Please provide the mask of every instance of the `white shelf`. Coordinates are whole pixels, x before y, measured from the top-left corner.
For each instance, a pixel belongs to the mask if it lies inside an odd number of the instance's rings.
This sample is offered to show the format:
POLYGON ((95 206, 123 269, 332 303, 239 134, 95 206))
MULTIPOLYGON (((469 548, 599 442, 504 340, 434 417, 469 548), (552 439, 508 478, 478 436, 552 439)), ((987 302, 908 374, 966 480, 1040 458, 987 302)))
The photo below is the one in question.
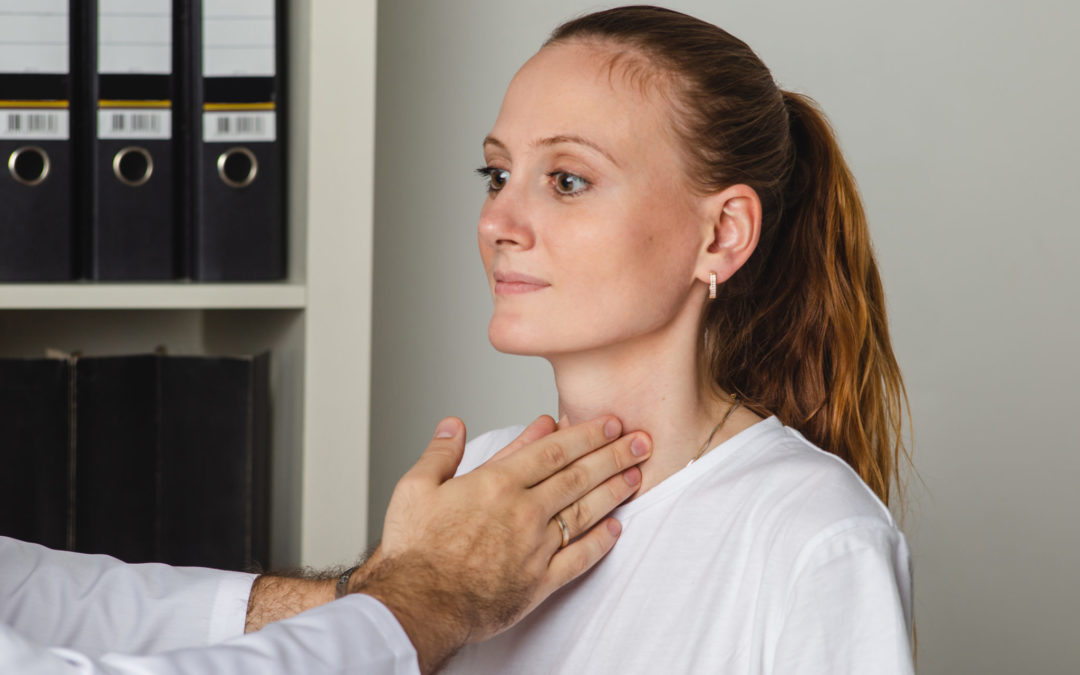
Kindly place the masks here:
POLYGON ((140 283, 87 283, 65 284, 0 284, 0 309, 266 309, 304 309, 307 303, 306 285, 291 283, 198 284, 185 282, 140 283))

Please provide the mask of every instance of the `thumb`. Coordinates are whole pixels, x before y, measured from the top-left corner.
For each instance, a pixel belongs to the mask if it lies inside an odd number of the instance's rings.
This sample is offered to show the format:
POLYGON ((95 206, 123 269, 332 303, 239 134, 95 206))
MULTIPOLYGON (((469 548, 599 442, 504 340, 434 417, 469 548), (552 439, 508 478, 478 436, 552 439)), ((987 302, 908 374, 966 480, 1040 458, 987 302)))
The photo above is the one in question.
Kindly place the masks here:
POLYGON ((433 438, 420 458, 408 474, 420 480, 438 485, 452 478, 463 456, 465 443, 464 423, 456 417, 447 417, 440 422, 433 438))

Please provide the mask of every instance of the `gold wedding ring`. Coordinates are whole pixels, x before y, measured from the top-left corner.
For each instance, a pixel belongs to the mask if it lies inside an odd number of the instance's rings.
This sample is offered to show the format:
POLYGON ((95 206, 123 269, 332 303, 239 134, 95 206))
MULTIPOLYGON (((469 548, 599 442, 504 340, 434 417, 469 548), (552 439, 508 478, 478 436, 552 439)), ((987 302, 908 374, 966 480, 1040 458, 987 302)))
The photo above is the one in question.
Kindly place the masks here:
POLYGON ((566 547, 570 540, 569 530, 563 518, 558 513, 554 517, 561 531, 562 540, 560 545, 560 549, 566 547))

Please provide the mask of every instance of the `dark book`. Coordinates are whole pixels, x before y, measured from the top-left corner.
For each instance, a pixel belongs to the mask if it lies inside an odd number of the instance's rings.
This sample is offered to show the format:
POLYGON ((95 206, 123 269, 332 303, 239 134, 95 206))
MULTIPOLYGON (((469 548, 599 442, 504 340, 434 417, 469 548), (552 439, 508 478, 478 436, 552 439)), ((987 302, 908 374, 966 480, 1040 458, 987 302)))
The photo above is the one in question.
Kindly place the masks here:
POLYGON ((67 529, 69 513, 70 393, 69 363, 63 359, 0 359, 0 462, 4 468, 0 472, 0 534, 60 549, 67 547, 67 529))
POLYGON ((161 561, 176 565, 195 565, 237 570, 254 569, 268 564, 268 454, 269 428, 268 382, 269 354, 246 358, 169 357, 161 363, 161 460, 160 541, 161 561))
POLYGON ((154 355, 79 358, 75 360, 76 420, 74 550, 87 553, 106 553, 128 562, 157 561, 160 442, 160 381, 161 357, 154 355))

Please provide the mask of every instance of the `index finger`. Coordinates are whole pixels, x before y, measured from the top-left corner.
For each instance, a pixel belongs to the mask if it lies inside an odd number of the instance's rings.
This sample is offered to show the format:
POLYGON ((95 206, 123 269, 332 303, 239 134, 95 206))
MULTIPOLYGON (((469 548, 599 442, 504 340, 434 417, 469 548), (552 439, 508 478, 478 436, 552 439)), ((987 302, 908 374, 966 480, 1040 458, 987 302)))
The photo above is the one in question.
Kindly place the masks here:
POLYGON ((615 416, 603 416, 551 433, 520 448, 499 462, 518 486, 531 487, 543 481, 583 456, 610 443, 622 433, 622 424, 615 416))
POLYGON ((491 459, 494 460, 507 456, 515 452, 520 448, 525 446, 557 430, 558 427, 555 421, 548 415, 541 415, 527 427, 508 445, 493 455, 491 459))

